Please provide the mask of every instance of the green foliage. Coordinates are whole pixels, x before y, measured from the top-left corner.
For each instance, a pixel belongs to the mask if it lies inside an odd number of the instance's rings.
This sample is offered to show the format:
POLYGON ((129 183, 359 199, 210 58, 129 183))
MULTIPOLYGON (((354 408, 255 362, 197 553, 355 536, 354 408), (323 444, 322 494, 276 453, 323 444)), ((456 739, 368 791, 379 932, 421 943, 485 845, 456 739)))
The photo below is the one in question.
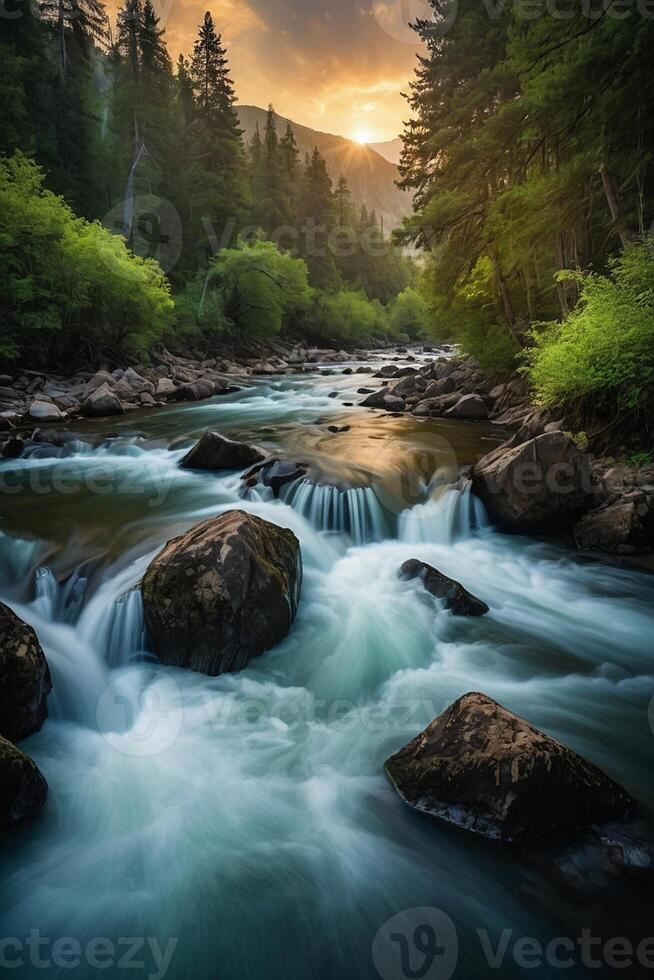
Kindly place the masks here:
POLYGON ((632 454, 629 460, 630 465, 639 467, 651 466, 654 462, 654 454, 650 451, 639 451, 632 454))
POLYGON ((533 348, 526 353, 528 376, 541 402, 545 404, 568 403, 591 394, 597 403, 621 409, 637 406, 654 378, 654 254, 650 242, 628 247, 621 256, 610 263, 610 276, 593 273, 563 273, 560 278, 572 278, 581 290, 578 305, 564 321, 536 324, 533 333, 533 348))
POLYGON ((342 290, 333 294, 318 293, 304 323, 303 332, 313 340, 333 344, 363 344, 386 336, 388 324, 385 308, 376 300, 370 300, 364 291, 342 290))
POLYGON ((234 337, 250 337, 261 338, 278 334, 282 328, 290 325, 299 314, 309 306, 312 296, 308 281, 308 271, 304 261, 283 252, 271 242, 259 240, 251 244, 239 243, 236 247, 223 250, 211 263, 206 275, 201 275, 186 289, 179 302, 181 324, 187 332, 197 328, 200 332, 227 333, 234 337))
MULTIPOLYGON (((654 200, 647 194, 654 155, 654 115, 646 109, 654 100, 654 21, 632 8, 621 17, 596 15, 584 4, 570 4, 564 16, 554 17, 545 0, 534 0, 527 18, 520 4, 501 5, 490 19, 485 5, 475 0, 459 0, 455 18, 443 35, 434 32, 432 18, 424 17, 415 24, 428 52, 419 63, 410 98, 413 117, 406 126, 402 164, 403 187, 415 192, 415 213, 406 221, 402 238, 423 245, 430 253, 430 305, 449 321, 451 330, 472 350, 488 347, 490 324, 498 324, 519 343, 525 343, 530 323, 566 317, 577 301, 579 282, 555 278, 561 269, 593 269, 601 274, 623 246, 643 235, 654 219, 654 200), (482 304, 478 291, 468 289, 482 262, 489 270, 482 304)), ((429 0, 437 22, 444 12, 443 0, 429 0)), ((498 349, 493 330, 490 348, 498 349)))
POLYGON ((428 305, 423 295, 413 287, 408 287, 399 293, 390 307, 389 322, 392 333, 399 338, 411 340, 426 340, 429 336, 430 319, 428 305))
POLYGON ((34 362, 75 363, 86 357, 91 360, 108 350, 126 353, 143 350, 162 333, 173 306, 164 275, 155 261, 138 259, 129 252, 122 239, 110 233, 100 225, 76 218, 64 201, 43 187, 43 175, 33 163, 18 152, 12 159, 0 161, 0 258, 4 271, 0 292, 3 311, 0 345, 5 357, 29 354, 34 362))

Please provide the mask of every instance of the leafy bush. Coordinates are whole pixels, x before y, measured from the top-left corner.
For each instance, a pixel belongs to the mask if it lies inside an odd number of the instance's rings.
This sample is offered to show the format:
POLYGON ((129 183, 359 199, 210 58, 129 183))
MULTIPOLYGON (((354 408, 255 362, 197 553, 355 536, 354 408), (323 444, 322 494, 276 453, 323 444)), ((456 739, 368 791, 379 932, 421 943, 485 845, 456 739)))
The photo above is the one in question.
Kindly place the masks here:
POLYGON ((9 359, 28 352, 34 362, 76 364, 85 359, 96 361, 104 351, 138 352, 144 349, 163 332, 173 306, 166 278, 156 261, 134 257, 123 240, 97 224, 76 217, 63 199, 44 189, 42 171, 30 160, 17 152, 11 159, 0 159, 0 260, 4 272, 0 286, 0 297, 3 313, 0 329, 0 353, 9 359))
POLYGON ((422 294, 412 287, 408 287, 397 296, 391 306, 389 316, 390 328, 394 336, 413 340, 426 339, 429 334, 429 325, 430 321, 428 304, 422 294))
POLYGON ((330 343, 357 344, 362 345, 386 334, 388 325, 386 310, 378 300, 370 300, 365 292, 343 290, 334 294, 316 293, 313 304, 303 324, 302 332, 315 340, 330 343))
POLYGON ((526 371, 540 401, 545 404, 567 403, 592 395, 597 403, 624 408, 636 407, 654 375, 654 253, 650 242, 629 246, 620 257, 612 261, 609 276, 590 273, 561 273, 560 278, 577 282, 580 289, 579 302, 565 321, 537 324, 532 332, 534 347, 526 353, 527 365, 526 371))
POLYGON ((207 272, 201 274, 187 287, 178 300, 180 326, 188 333, 196 329, 205 334, 225 334, 261 338, 273 336, 292 323, 294 318, 311 303, 312 293, 308 280, 308 269, 304 260, 292 257, 270 241, 258 240, 248 244, 241 242, 235 247, 222 250, 212 261, 207 272))

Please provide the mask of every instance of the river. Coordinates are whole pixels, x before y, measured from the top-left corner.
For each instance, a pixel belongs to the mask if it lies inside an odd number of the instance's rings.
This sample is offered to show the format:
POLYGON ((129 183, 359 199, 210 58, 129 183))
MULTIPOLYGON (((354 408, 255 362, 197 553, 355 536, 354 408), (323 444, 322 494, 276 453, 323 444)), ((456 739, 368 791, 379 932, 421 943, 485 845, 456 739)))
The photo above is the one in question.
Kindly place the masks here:
MULTIPOLYGON (((383 776, 382 763, 463 692, 481 690, 597 763, 637 798, 645 814, 654 803, 649 703, 654 691, 651 633, 654 580, 642 572, 579 558, 544 542, 501 535, 488 527, 482 509, 465 490, 446 489, 458 469, 498 443, 504 434, 490 425, 397 418, 355 407, 367 375, 342 375, 340 365, 332 371, 247 380, 250 387, 228 397, 130 414, 107 423, 78 425, 79 438, 57 455, 2 462, 0 597, 36 628, 54 676, 47 723, 20 746, 36 760, 50 786, 43 817, 11 834, 1 848, 3 937, 46 937, 40 951, 53 976, 123 978, 134 936, 132 976, 242 980, 428 976, 439 978, 598 976, 578 958, 565 970, 549 962, 531 971, 511 949, 519 937, 576 937, 583 927, 605 928, 604 940, 633 925, 635 913, 619 887, 574 850, 542 862, 414 813, 402 803, 383 776), (213 678, 161 666, 143 651, 142 609, 137 584, 149 560, 167 539, 201 520, 238 506, 294 530, 301 542, 305 576, 298 619, 289 637, 239 674, 213 678), (296 484, 281 501, 256 487, 244 497, 238 475, 181 471, 179 457, 207 427, 289 453, 310 464, 318 485, 296 484), (409 925, 436 913, 454 930, 440 967, 397 971, 385 923, 403 911, 409 925), (400 581, 397 569, 410 557, 422 558, 455 578, 491 606, 482 619, 455 619, 413 582, 400 581), (504 929, 512 933, 501 967, 489 964, 487 943, 496 948, 504 929), (79 956, 52 954, 54 942, 69 936, 83 949, 79 956), (171 954, 158 962, 152 948, 171 954)), ((14 976, 44 976, 32 952, 18 945, 5 955, 24 958, 14 976)))

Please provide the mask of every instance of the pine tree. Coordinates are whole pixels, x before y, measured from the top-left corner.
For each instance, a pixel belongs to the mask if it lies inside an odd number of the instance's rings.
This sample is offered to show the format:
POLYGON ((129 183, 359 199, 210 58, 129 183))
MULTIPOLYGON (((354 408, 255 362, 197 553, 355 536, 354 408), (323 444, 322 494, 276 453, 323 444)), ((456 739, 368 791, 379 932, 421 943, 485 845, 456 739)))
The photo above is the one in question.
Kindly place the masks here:
POLYGON ((193 191, 193 219, 194 237, 198 242, 204 237, 200 228, 211 229, 202 250, 206 259, 218 242, 227 243, 237 235, 239 223, 246 216, 248 204, 247 182, 242 134, 235 106, 235 96, 226 54, 220 36, 216 31, 211 14, 207 11, 195 44, 189 72, 195 100, 195 106, 191 152, 194 170, 199 177, 193 191))

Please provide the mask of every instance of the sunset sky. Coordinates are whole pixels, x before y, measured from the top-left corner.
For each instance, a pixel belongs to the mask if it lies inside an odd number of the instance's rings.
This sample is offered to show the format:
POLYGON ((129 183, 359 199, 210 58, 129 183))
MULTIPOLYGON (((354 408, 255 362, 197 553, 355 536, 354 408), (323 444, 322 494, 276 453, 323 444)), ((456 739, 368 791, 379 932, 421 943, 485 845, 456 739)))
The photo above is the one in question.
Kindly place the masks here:
POLYGON ((405 25, 417 16, 426 16, 427 6, 424 0, 226 0, 207 4, 207 0, 153 0, 165 29, 169 49, 175 60, 180 51, 190 53, 196 31, 206 9, 210 10, 226 44, 239 103, 264 106, 271 101, 278 112, 314 129, 375 142, 398 136, 409 109, 401 95, 413 73, 418 45, 413 32, 405 25))

